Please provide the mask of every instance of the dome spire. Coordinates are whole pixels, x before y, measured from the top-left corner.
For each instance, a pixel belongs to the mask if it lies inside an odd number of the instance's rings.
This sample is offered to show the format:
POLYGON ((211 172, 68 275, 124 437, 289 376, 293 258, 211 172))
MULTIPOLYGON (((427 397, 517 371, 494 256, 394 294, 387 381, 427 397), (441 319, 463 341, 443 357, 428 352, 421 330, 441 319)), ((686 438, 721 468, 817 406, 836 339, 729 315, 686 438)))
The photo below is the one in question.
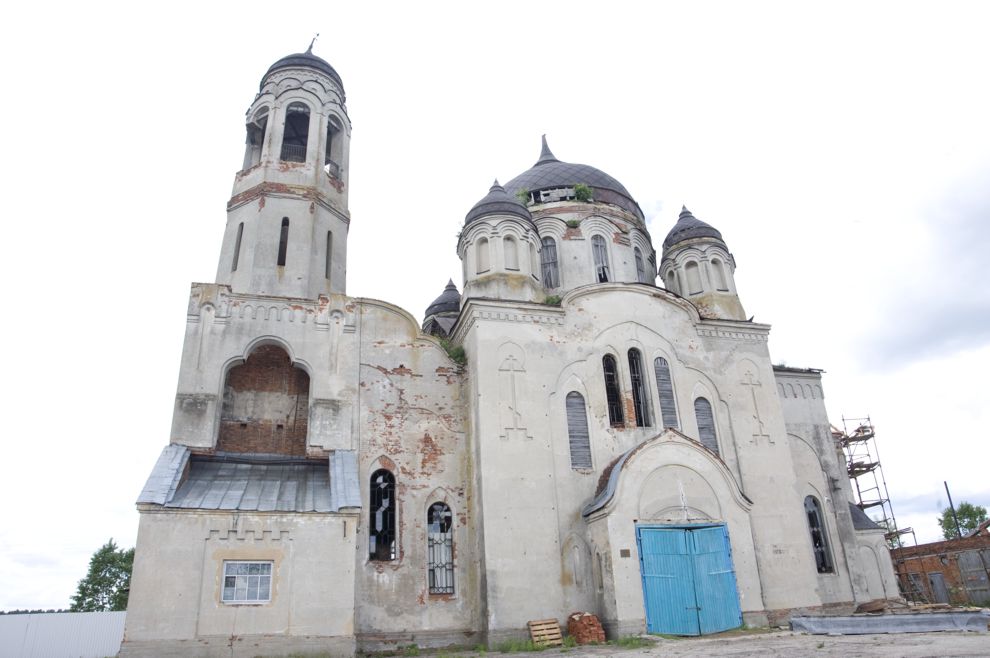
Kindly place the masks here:
POLYGON ((306 51, 306 54, 308 54, 312 55, 312 50, 315 43, 315 42, 319 36, 319 33, 316 33, 308 47, 306 51))
POLYGON ((542 147, 540 157, 534 166, 536 166, 552 162, 559 162, 550 149, 547 142, 545 133, 542 137, 542 147))

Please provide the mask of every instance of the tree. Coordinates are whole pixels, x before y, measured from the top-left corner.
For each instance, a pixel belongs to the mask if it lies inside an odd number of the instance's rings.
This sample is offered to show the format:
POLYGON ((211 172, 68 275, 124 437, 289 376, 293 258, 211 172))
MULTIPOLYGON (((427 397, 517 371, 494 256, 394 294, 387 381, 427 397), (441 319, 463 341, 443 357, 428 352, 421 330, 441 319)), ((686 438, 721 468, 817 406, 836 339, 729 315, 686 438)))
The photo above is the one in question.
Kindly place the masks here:
POLYGON ((102 611, 126 611, 134 553, 134 549, 124 550, 118 549, 112 538, 91 556, 87 576, 79 582, 76 594, 71 599, 70 611, 77 612, 102 611))
MULTIPOLYGON (((967 502, 961 502, 956 508, 956 517, 958 518, 959 530, 963 536, 973 531, 989 517, 986 507, 971 504, 967 502)), ((937 522, 942 530, 945 539, 955 539, 957 536, 955 519, 953 517, 951 507, 946 507, 937 522)))

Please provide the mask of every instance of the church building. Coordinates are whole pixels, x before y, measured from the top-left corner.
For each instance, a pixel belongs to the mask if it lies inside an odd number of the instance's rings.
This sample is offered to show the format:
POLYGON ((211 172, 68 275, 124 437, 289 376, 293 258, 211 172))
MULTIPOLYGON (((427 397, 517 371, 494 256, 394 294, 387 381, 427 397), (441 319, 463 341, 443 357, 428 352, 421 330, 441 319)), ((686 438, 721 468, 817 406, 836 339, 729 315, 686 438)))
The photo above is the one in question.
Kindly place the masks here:
POLYGON ((657 252, 639 204, 620 182, 596 167, 559 160, 544 140, 535 165, 503 184, 496 181, 467 212, 455 246, 462 264, 462 292, 450 281, 421 320, 390 302, 346 296, 350 124, 342 79, 330 64, 309 51, 281 58, 267 70, 246 116, 246 150, 233 184, 215 282, 192 284, 170 437, 137 500, 140 520, 122 656, 247 656, 318 652, 341 656, 414 644, 424 647, 494 645, 527 635, 527 622, 587 611, 599 616, 609 638, 644 632, 698 635, 739 627, 784 623, 795 612, 849 612, 860 602, 899 596, 883 533, 853 502, 844 460, 830 433, 820 370, 773 366, 768 346, 769 326, 748 320, 734 278, 736 261, 720 231, 683 208, 657 252))

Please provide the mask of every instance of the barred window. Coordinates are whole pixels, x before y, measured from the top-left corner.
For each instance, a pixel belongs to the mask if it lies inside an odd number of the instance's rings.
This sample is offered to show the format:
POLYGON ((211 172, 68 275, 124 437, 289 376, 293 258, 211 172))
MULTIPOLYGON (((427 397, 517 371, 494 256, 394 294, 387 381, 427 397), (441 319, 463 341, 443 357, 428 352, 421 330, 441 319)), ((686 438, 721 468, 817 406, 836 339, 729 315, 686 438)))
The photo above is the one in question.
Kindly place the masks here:
POLYGON ((374 472, 371 477, 369 539, 369 559, 377 561, 389 561, 396 559, 395 520, 396 513, 395 492, 395 478, 388 470, 381 469, 374 472))
POLYGON ((650 424, 649 412, 645 384, 643 376, 642 360, 641 355, 638 349, 633 348, 628 351, 628 358, 632 388, 636 425, 640 427, 649 426, 650 424))
POLYGON ((833 573, 834 569, 823 516, 818 500, 812 496, 806 496, 804 506, 808 520, 811 539, 818 573, 833 573))
POLYGON ((571 464, 571 469, 592 469, 592 462, 590 444, 589 431, 584 397, 575 390, 567 394, 565 402, 571 464))
POLYGON ((542 251, 541 249, 543 285, 547 288, 552 290, 560 286, 556 241, 551 237, 544 237, 542 240, 542 251))
POLYGON ((598 282, 609 282, 609 266, 607 250, 604 238, 599 235, 592 236, 592 246, 594 263, 598 282))
POLYGON ((713 410, 710 402, 705 397, 700 397, 695 400, 694 404, 699 433, 699 439, 704 446, 716 454, 720 454, 719 453, 713 410))
POLYGON ((604 380, 606 392, 606 397, 610 423, 613 426, 623 427, 623 419, 622 404, 618 380, 617 364, 615 358, 611 355, 605 355, 603 358, 603 364, 604 380))
POLYGON ((271 601, 271 586, 272 562, 224 561, 224 583, 221 600, 225 603, 262 603, 271 601))
POLYGON ((668 362, 664 357, 657 357, 654 362, 654 367, 658 390, 663 427, 679 429, 679 424, 672 382, 672 378, 668 362))
POLYGON ((427 516, 428 532, 427 538, 428 548, 427 559, 429 594, 454 594, 454 588, 452 513, 449 507, 444 503, 436 502, 429 507, 427 516))

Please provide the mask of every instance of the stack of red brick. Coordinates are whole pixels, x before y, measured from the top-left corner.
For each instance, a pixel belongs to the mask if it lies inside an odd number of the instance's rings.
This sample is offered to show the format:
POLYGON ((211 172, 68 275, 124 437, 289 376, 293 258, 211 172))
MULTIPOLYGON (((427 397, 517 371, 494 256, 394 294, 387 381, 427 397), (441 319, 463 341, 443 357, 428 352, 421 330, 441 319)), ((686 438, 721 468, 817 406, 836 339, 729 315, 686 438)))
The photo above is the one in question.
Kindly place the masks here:
POLYGON ((581 645, 593 643, 605 643, 606 639, 605 634, 599 619, 596 615, 585 612, 577 612, 569 615, 567 625, 568 634, 576 640, 577 644, 581 645))

